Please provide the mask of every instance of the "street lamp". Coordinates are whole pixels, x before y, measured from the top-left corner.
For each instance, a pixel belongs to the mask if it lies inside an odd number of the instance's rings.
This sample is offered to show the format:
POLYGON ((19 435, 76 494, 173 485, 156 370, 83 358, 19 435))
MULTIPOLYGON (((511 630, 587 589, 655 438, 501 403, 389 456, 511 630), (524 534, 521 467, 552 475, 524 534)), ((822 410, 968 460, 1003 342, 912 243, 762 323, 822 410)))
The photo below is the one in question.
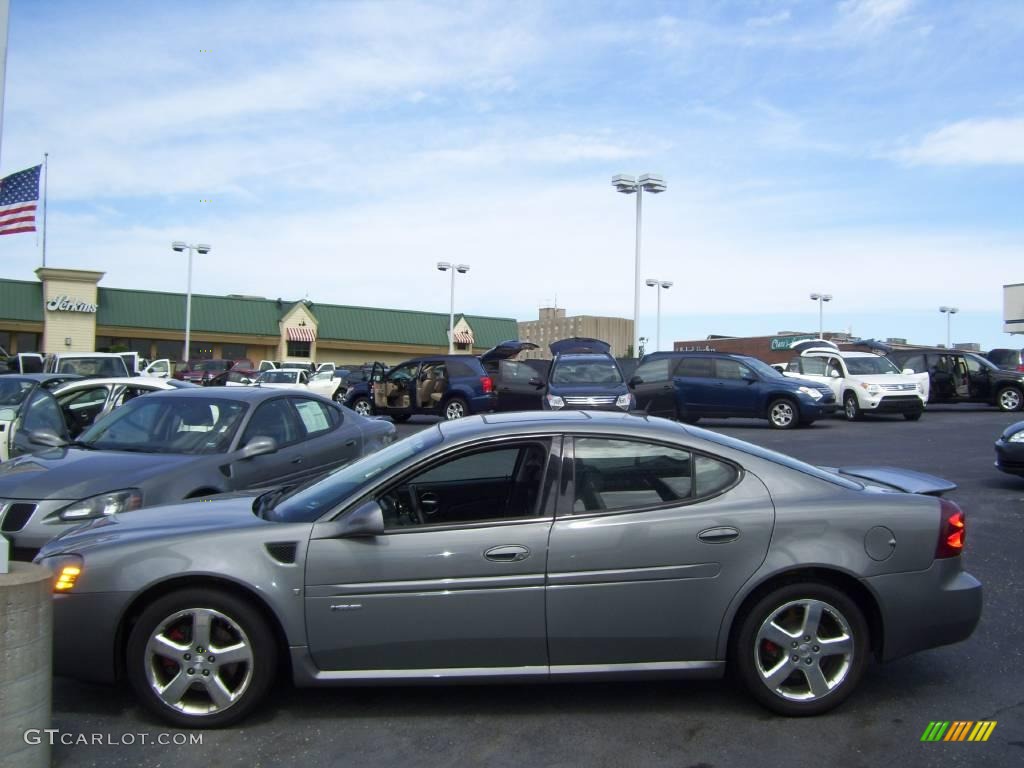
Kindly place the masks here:
POLYGON ((819 302, 819 339, 823 339, 823 303, 831 301, 833 297, 828 294, 810 293, 810 299, 819 302))
POLYGON ((470 269, 470 265, 464 264, 457 264, 446 262, 437 262, 437 269, 442 272, 447 271, 451 271, 450 296, 450 312, 449 335, 449 354, 454 354, 454 299, 455 273, 466 274, 470 269))
POLYGON ((947 340, 946 345, 947 349, 951 349, 951 316, 959 311, 958 307, 946 306, 940 306, 939 311, 944 314, 946 314, 947 320, 947 340))
POLYGON ((673 281, 663 281, 650 278, 646 280, 647 287, 656 287, 657 291, 657 313, 656 336, 656 346, 655 351, 660 351, 660 327, 661 305, 661 291, 673 287, 673 281))
POLYGON ((641 251, 642 207, 642 197, 644 191, 654 194, 664 192, 667 187, 663 177, 657 174, 645 173, 637 179, 629 175, 619 174, 612 178, 612 184, 618 192, 625 194, 636 194, 635 263, 634 296, 634 343, 633 348, 634 356, 639 357, 639 326, 641 251))
POLYGON ((211 246, 207 244, 188 244, 182 241, 174 241, 171 248, 176 252, 183 252, 187 249, 189 254, 188 261, 188 271, 184 350, 183 361, 187 363, 189 359, 190 351, 190 328, 191 306, 192 262, 193 250, 202 255, 208 254, 211 250, 211 246))

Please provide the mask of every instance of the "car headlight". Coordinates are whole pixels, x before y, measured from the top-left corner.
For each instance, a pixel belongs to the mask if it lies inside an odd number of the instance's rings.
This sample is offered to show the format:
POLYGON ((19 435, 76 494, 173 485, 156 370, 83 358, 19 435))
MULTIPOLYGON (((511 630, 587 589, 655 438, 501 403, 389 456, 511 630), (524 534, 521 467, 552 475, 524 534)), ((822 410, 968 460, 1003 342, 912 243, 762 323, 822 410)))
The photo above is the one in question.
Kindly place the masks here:
POLYGON ((805 386, 801 386, 798 391, 810 397, 815 400, 820 400, 823 396, 822 392, 818 389, 805 386))
POLYGON ((58 515, 61 520, 70 521, 88 520, 136 509, 142 506, 142 493, 137 489, 126 489, 97 495, 74 503, 63 508, 59 511, 58 515))
POLYGON ((616 399, 616 406, 625 410, 629 410, 632 404, 632 397, 630 393, 625 394, 621 395, 616 399))
POLYGON ((1024 443, 1024 429, 1013 434, 1005 440, 1006 442, 1013 443, 1024 443))
POLYGON ((80 555, 72 554, 60 554, 40 559, 37 562, 50 570, 54 577, 52 588, 54 593, 65 593, 71 591, 82 574, 84 562, 80 555))
POLYGON ((871 384, 861 383, 861 387, 866 390, 871 395, 878 394, 881 390, 880 386, 876 384, 871 384))
POLYGON ((555 395, 548 394, 546 397, 547 402, 550 408, 555 410, 563 408, 566 405, 562 397, 555 395))

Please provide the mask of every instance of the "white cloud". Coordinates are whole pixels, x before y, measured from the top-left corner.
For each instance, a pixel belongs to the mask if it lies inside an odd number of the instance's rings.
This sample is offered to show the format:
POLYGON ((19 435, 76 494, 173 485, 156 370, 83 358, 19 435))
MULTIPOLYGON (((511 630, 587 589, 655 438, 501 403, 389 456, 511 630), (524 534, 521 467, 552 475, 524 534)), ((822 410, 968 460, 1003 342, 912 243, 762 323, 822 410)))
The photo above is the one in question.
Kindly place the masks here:
POLYGON ((1001 119, 972 119, 961 121, 945 126, 926 135, 917 145, 903 149, 895 153, 896 158, 910 165, 1024 165, 1024 118, 1005 118, 1001 119))
POLYGON ((853 32, 873 34, 887 29, 906 15, 913 4, 913 0, 843 0, 838 7, 843 23, 853 32))
POLYGON ((775 26, 787 21, 791 18, 791 13, 787 8, 774 14, 763 16, 748 18, 745 24, 749 27, 760 28, 775 26))

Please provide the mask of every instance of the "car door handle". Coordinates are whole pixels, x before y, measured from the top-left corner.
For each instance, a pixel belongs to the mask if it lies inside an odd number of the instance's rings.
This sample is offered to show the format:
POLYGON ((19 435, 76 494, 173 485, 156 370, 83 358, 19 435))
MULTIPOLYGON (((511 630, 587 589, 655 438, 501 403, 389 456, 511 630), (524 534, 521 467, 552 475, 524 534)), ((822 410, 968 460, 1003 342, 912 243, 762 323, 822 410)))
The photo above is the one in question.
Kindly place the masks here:
POLYGON ((530 551, 527 547, 519 545, 505 545, 491 548, 484 552, 485 559, 497 562, 516 562, 524 560, 530 555, 530 551))
POLYGON ((344 447, 352 447, 356 445, 356 440, 354 439, 348 441, 344 443, 344 447))
POLYGON ((299 456, 294 458, 293 458, 290 463, 293 464, 300 464, 304 462, 304 456, 299 456))
POLYGON ((706 529, 698 533, 698 539, 706 543, 725 543, 733 541, 739 537, 740 533, 737 529, 730 527, 716 527, 714 528, 706 529))

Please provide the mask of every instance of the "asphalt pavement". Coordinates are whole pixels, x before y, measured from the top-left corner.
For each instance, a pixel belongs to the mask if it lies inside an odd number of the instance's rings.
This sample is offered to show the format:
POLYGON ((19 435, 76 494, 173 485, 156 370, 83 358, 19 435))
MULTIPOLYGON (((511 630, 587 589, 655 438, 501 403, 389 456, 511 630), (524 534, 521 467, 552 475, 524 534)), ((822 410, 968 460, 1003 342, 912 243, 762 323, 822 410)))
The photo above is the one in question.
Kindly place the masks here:
MULTIPOLYGON (((1024 483, 993 468, 993 442, 1004 427, 1022 417, 979 406, 930 407, 919 423, 886 416, 849 424, 836 417, 796 431, 772 431, 764 421, 710 420, 700 425, 822 465, 891 465, 933 473, 960 484, 951 495, 968 513, 965 566, 985 584, 983 621, 969 641, 870 668, 856 693, 837 711, 812 719, 786 719, 766 712, 729 681, 351 688, 298 690, 283 682, 269 702, 240 726, 229 730, 180 733, 167 728, 137 707, 127 690, 57 679, 54 688, 55 766, 374 766, 603 766, 742 767, 763 766, 1010 766, 1024 763, 1024 483), (927 725, 933 721, 998 721, 988 742, 920 742, 927 725)), ((416 418, 398 429, 404 435, 430 426, 435 420, 416 418)))

